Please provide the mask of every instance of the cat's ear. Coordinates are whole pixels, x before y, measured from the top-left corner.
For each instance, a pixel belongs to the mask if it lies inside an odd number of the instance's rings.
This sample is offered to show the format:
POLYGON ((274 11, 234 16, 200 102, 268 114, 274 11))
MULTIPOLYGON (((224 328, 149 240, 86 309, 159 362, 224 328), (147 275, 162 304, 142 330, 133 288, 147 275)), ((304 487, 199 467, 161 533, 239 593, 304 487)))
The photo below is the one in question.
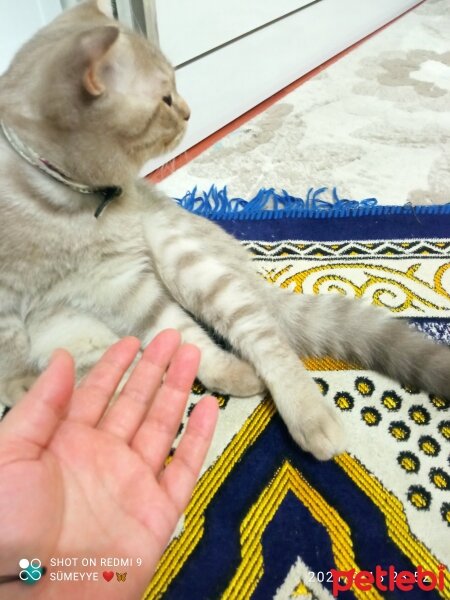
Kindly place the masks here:
POLYGON ((84 87, 89 94, 93 96, 99 96, 103 94, 106 88, 105 75, 107 71, 109 52, 117 41, 119 36, 119 28, 112 26, 105 26, 93 29, 82 36, 81 41, 82 50, 87 60, 87 66, 84 72, 82 81, 84 87))
POLYGON ((110 0, 95 0, 98 10, 102 13, 108 17, 114 18, 114 15, 112 5, 112 1, 110 0))

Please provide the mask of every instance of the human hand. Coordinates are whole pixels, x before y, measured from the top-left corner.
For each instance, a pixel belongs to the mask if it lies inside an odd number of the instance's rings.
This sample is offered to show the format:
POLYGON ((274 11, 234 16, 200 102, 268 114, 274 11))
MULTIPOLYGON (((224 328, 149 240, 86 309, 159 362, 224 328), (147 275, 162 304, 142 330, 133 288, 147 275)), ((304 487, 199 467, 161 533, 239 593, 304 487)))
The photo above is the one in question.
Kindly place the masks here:
POLYGON ((47 567, 51 557, 120 557, 133 559, 133 568, 120 569, 128 571, 126 582, 112 586, 102 579, 101 573, 105 568, 71 567, 65 571, 96 571, 100 573, 99 582, 67 582, 51 581, 48 572, 36 585, 26 586, 20 581, 1 585, 1 598, 78 598, 139 598, 149 581, 182 513, 188 502, 213 435, 218 409, 216 399, 209 397, 202 399, 192 413, 186 430, 171 462, 165 468, 165 460, 178 430, 189 392, 199 364, 200 352, 192 345, 180 345, 180 335, 175 330, 168 330, 158 335, 146 349, 115 403, 108 410, 108 405, 122 377, 139 352, 139 340, 127 337, 111 347, 82 383, 74 390, 74 367, 72 357, 64 350, 55 351, 49 366, 26 395, 6 416, 0 424, 0 575, 17 574, 19 559, 38 557, 47 567), (136 566, 136 558, 142 559, 142 566, 136 566))

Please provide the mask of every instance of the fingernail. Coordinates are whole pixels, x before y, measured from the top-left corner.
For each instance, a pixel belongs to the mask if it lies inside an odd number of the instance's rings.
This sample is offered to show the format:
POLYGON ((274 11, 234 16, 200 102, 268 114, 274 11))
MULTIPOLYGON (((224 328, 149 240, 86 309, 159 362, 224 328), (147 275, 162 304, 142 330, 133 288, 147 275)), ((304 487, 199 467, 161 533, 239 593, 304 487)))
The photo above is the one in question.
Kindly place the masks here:
POLYGON ((59 353, 60 354, 62 350, 63 349, 57 348, 52 353, 50 357, 50 363, 54 362, 58 357, 59 353))

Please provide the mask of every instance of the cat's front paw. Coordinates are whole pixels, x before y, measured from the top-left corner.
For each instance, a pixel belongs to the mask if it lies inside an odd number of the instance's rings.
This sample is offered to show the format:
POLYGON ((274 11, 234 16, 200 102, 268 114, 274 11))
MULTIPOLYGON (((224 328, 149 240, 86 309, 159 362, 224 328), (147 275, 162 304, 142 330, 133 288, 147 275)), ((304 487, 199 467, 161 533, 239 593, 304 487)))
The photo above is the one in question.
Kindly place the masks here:
POLYGON ((30 374, 24 374, 24 375, 3 379, 0 383, 0 402, 4 403, 7 406, 14 406, 25 394, 31 387, 36 379, 36 375, 30 374))
POLYGON ((318 399, 316 404, 302 411, 303 415, 294 422, 288 424, 289 431, 293 437, 302 448, 312 454, 319 460, 329 460, 345 451, 346 447, 346 442, 343 424, 337 413, 330 407, 325 404, 322 398, 318 399))
POLYGON ((199 371, 199 377, 202 382, 209 390, 238 397, 250 397, 264 392, 266 388, 265 383, 260 379, 255 370, 249 363, 230 355, 230 359, 228 363, 219 368, 222 365, 217 365, 213 372, 209 372, 199 371))

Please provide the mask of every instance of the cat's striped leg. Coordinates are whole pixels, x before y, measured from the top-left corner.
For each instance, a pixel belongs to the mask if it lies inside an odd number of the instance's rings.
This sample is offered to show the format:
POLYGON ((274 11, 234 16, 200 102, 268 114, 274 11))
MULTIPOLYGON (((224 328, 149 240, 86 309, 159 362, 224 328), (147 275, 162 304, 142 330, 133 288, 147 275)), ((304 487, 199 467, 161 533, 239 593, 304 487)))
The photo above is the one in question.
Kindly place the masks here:
POLYGON ((201 326, 196 323, 180 306, 172 302, 165 307, 158 316, 153 325, 147 332, 144 338, 144 346, 160 331, 167 328, 174 328, 180 331, 183 342, 195 344, 201 351, 201 358, 198 377, 209 390, 241 397, 253 396, 264 391, 265 385, 256 373, 255 369, 247 362, 217 346, 201 326))
MULTIPOLYGON (((319 459, 326 460, 344 450, 344 435, 339 417, 332 407, 327 405, 318 388, 303 366, 273 314, 273 307, 265 301, 264 282, 252 271, 246 260, 234 261, 234 240, 227 237, 222 245, 222 233, 215 234, 214 226, 206 225, 203 236, 193 237, 188 230, 176 232, 170 222, 159 224, 153 220, 152 235, 148 236, 160 277, 173 297, 186 309, 226 338, 242 357, 252 364, 271 392, 278 409, 294 439, 306 450, 310 451, 319 459)), ((240 260, 241 253, 236 252, 240 260)))

